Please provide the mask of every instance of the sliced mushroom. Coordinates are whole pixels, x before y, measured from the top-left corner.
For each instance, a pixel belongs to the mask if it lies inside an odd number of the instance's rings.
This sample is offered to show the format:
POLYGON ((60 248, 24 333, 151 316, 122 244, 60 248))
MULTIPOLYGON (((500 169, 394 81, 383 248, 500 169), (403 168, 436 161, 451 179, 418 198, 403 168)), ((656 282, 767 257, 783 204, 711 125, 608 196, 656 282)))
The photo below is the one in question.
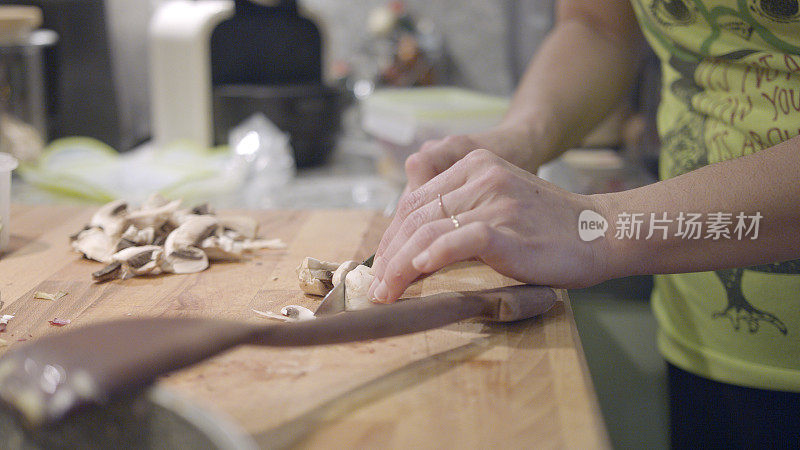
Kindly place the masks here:
POLYGON ((89 226, 94 227, 101 228, 106 234, 112 237, 119 237, 127 227, 128 223, 127 219, 128 203, 124 200, 120 199, 108 203, 99 208, 92 217, 89 226))
POLYGON ((167 254, 171 254, 174 250, 186 247, 197 246, 207 238, 215 234, 218 227, 218 223, 217 219, 211 216, 196 216, 189 219, 169 234, 165 242, 165 249, 167 254))
POLYGON ((218 218, 222 230, 227 231, 232 231, 236 234, 230 237, 242 239, 256 239, 259 225, 257 221, 251 217, 245 216, 228 216, 218 218))
POLYGON ((140 208, 145 210, 156 209, 166 205, 171 202, 159 193, 154 193, 149 195, 141 205, 140 208))
POLYGON ((213 214, 213 211, 211 207, 208 203, 205 203, 198 205, 191 209, 191 213, 198 215, 208 215, 213 214))
MULTIPOLYGON (((88 230, 92 228, 91 226, 87 225, 85 225, 81 230, 69 236, 70 242, 74 242, 82 232, 88 230)), ((0 227, 1 230, 3 228, 1 227, 0 227)))
POLYGON ((280 312, 283 316, 285 316, 294 321, 303 321, 312 320, 316 318, 313 311, 309 309, 302 306, 296 305, 287 305, 282 308, 280 312))
MULTIPOLYGON (((88 258, 109 264, 105 268, 93 274, 96 280, 105 280, 130 275, 139 275, 158 270, 177 273, 189 273, 201 271, 208 267, 210 259, 238 259, 246 252, 263 248, 276 249, 285 248, 285 244, 279 239, 256 239, 259 223, 252 218, 235 216, 216 219, 207 203, 191 209, 180 208, 181 200, 170 201, 154 193, 137 209, 131 209, 125 200, 117 200, 102 206, 93 216, 89 225, 71 237, 71 246, 88 258)), ((335 265, 326 272, 322 270, 322 276, 330 286, 331 271, 335 269, 335 265)))
POLYGON ((130 225, 122 235, 122 239, 129 241, 135 245, 147 245, 152 244, 155 238, 155 229, 152 227, 147 227, 143 229, 139 229, 134 225, 130 225))
POLYGON ((173 229, 178 227, 190 219, 204 216, 199 214, 194 213, 193 210, 186 208, 182 209, 179 209, 173 212, 170 217, 168 222, 172 227, 173 229))
POLYGON ((206 269, 209 263, 206 255, 198 246, 216 231, 218 224, 216 218, 209 216, 197 216, 188 220, 169 234, 165 242, 165 257, 162 263, 162 269, 169 272, 178 273, 190 273, 199 272, 206 269))
POLYGON ((205 252, 209 259, 213 261, 218 260, 236 260, 242 257, 244 249, 241 243, 237 242, 226 236, 210 236, 201 243, 200 248, 205 252))
POLYGON ((296 270, 298 276, 301 289, 308 294, 323 296, 333 287, 332 282, 332 275, 339 265, 335 263, 318 260, 307 256, 301 263, 296 270))
POLYGON ((368 295, 369 288, 374 278, 372 268, 362 265, 360 265, 348 272, 345 278, 345 309, 349 311, 365 309, 376 305, 370 301, 368 295))
POLYGON ((123 266, 123 277, 128 274, 135 275, 142 275, 150 273, 159 268, 163 254, 163 250, 160 246, 150 245, 145 245, 141 246, 127 248, 114 254, 112 258, 115 262, 120 262, 123 266))
POLYGON ((244 251, 247 251, 263 249, 268 249, 277 250, 284 249, 288 246, 281 239, 257 239, 251 240, 247 239, 239 243, 244 251))
POLYGON ((155 245, 161 245, 163 246, 169 234, 177 228, 170 220, 162 225, 162 226, 156 229, 154 233, 154 237, 152 243, 155 245))
POLYGON ((341 282, 345 280, 347 273, 351 271, 361 264, 357 261, 352 260, 343 262, 335 271, 332 276, 332 283, 334 287, 338 285, 341 282))
POLYGON ((165 203, 165 200, 159 196, 156 200, 151 196, 148 202, 145 202, 140 209, 130 212, 127 217, 130 223, 134 225, 139 229, 152 228, 159 228, 171 218, 173 213, 177 211, 181 204, 181 200, 177 200, 165 203))
POLYGON ((96 227, 92 227, 78 233, 75 238, 71 243, 73 249, 83 254, 85 258, 94 260, 105 263, 110 263, 112 260, 111 256, 117 251, 117 240, 105 233, 103 229, 96 227))
POLYGON ((109 264, 102 269, 97 271, 92 274, 93 279, 97 282, 101 282, 119 278, 122 271, 122 263, 118 262, 113 263, 109 264))
POLYGON ((137 245, 136 243, 124 238, 123 238, 118 241, 116 248, 116 252, 120 251, 127 248, 133 247, 137 245))
POLYGON ((184 274, 200 272, 206 269, 209 265, 209 260, 205 253, 200 249, 196 247, 187 247, 175 251, 171 254, 167 254, 162 260, 160 264, 161 269, 167 272, 179 274, 184 274))

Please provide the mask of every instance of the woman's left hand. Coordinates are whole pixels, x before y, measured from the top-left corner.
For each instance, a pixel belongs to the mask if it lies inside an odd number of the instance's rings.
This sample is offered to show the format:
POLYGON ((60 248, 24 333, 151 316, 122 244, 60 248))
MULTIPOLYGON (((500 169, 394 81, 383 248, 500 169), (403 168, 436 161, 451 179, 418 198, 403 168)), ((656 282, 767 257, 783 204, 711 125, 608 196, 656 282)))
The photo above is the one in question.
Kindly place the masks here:
POLYGON ((417 189, 404 195, 399 204, 396 215, 385 233, 377 250, 374 271, 376 278, 370 289, 370 297, 379 302, 392 302, 399 298, 409 284, 422 274, 434 272, 452 263, 477 258, 504 275, 526 283, 568 288, 585 287, 607 279, 606 268, 609 241, 607 237, 588 242, 581 241, 578 232, 578 217, 583 210, 591 210, 603 215, 603 206, 597 197, 574 194, 559 188, 509 163, 487 150, 475 150, 446 170, 417 189))

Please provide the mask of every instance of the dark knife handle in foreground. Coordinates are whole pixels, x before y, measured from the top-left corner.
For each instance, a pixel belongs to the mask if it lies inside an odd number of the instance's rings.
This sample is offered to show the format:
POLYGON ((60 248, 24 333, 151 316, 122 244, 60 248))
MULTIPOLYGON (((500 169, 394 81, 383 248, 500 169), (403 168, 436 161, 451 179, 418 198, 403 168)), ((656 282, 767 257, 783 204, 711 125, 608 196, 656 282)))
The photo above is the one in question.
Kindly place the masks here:
POLYGON ((504 322, 526 319, 546 312, 556 301, 556 293, 549 287, 520 285, 489 290, 454 293, 445 293, 399 301, 391 305, 379 305, 365 310, 353 311, 322 317, 312 321, 278 325, 254 331, 251 343, 274 346, 318 345, 375 339, 408 334, 435 328, 470 318, 480 318, 504 322))
POLYGON ((448 293, 399 301, 395 304, 377 306, 365 310, 341 313, 305 322, 268 325, 199 318, 150 318, 99 323, 48 336, 10 351, 0 360, 0 398, 26 418, 29 424, 38 425, 55 422, 82 405, 104 403, 118 395, 134 391, 151 382, 158 376, 193 364, 240 344, 255 344, 273 346, 319 345, 381 338, 419 332, 474 317, 500 321, 514 321, 545 313, 555 302, 557 296, 551 288, 522 285, 476 292, 448 293))

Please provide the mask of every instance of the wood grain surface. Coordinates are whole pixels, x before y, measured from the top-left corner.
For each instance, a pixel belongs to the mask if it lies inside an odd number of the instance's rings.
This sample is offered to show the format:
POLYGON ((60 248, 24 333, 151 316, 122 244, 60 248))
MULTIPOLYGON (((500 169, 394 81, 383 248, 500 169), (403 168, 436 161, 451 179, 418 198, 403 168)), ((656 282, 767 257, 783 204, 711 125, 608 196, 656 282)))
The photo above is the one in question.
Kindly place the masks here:
MULTIPOLYGON (((264 448, 605 448, 609 446, 566 295, 560 291, 562 300, 545 316, 511 324, 488 324, 472 320, 415 335, 314 348, 275 348, 243 347, 163 378, 160 383, 206 407, 226 415, 252 435, 264 448)), ((320 299, 304 295, 297 286, 295 268, 305 255, 333 261, 362 259, 373 252, 389 220, 374 212, 342 210, 246 212, 261 221, 261 236, 282 238, 289 246, 285 251, 260 251, 238 263, 215 263, 201 274, 165 275, 93 284, 90 275, 102 264, 84 260, 69 248, 68 236, 81 228, 91 215, 92 208, 63 206, 12 206, 10 243, 0 258, 0 297, 4 303, 0 313, 17 315, 0 336, 11 346, 62 330, 47 323, 54 318, 70 319, 69 328, 107 319, 154 316, 205 316, 269 323, 250 310, 275 311, 290 303, 315 308, 320 299), (69 294, 56 302, 32 298, 35 291, 55 292, 61 290, 69 294)), ((492 288, 516 283, 477 263, 465 263, 451 267, 414 284, 406 293, 407 297, 448 291, 492 288)))

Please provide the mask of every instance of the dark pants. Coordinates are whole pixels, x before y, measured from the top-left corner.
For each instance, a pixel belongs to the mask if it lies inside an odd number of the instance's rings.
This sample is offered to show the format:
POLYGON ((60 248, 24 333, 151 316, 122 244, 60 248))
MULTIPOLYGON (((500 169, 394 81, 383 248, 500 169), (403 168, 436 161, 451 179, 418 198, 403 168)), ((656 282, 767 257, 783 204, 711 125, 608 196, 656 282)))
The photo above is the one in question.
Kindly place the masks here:
POLYGON ((744 449, 775 448, 800 448, 800 393, 762 390, 721 383, 697 376, 668 364, 668 377, 670 393, 671 446, 676 449, 695 448, 740 448, 744 449))

